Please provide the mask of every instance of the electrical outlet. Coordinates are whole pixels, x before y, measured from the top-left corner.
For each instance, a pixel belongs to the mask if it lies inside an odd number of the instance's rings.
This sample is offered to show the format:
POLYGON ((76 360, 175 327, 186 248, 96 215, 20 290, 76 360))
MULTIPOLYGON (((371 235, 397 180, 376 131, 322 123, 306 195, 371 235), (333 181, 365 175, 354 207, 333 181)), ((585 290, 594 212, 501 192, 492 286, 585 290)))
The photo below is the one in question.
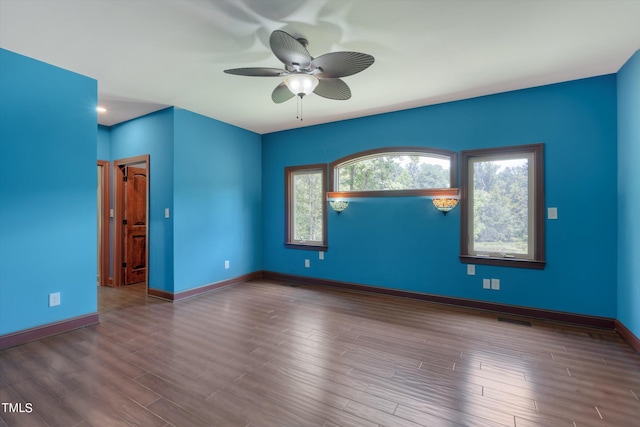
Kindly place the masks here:
POLYGON ((55 292, 57 293, 53 293, 49 294, 49 307, 59 306, 61 303, 60 292, 55 292))
POLYGON ((230 262, 229 260, 225 260, 224 264, 224 268, 227 269, 231 268, 230 267, 230 262))
POLYGON ((309 259, 305 259, 305 268, 310 268, 310 261, 309 259))
POLYGON ((324 253, 323 251, 319 251, 318 256, 319 256, 319 260, 324 260, 324 253))
POLYGON ((490 279, 483 279, 483 289, 491 289, 491 283, 490 279))
POLYGON ((475 269, 475 265, 471 264, 468 264, 467 267, 467 275, 474 275, 476 274, 475 269))
POLYGON ((491 289, 494 290, 500 290, 500 279, 493 279, 492 277, 491 282, 491 289))

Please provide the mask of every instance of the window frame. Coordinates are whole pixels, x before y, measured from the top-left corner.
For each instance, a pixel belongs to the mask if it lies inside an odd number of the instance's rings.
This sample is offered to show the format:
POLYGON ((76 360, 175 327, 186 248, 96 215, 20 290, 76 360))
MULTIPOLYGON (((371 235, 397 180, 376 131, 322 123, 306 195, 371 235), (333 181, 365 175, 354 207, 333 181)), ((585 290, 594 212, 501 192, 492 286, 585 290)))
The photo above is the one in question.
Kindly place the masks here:
POLYGON ((328 247, 327 212, 326 192, 327 190, 327 164, 314 164, 312 165, 290 166, 285 168, 285 243, 285 247, 292 249, 326 251, 328 247), (322 228, 322 240, 319 244, 302 241, 297 241, 293 240, 294 233, 292 228, 295 223, 293 220, 294 210, 293 199, 293 178, 297 173, 306 172, 320 172, 322 175, 322 228))
POLYGON ((328 198, 385 197, 414 196, 458 196, 458 169, 457 152, 448 150, 427 147, 411 146, 399 146, 397 147, 387 147, 362 151, 338 159, 330 163, 329 168, 329 185, 330 193, 328 193, 328 198), (450 161, 450 188, 390 190, 376 190, 340 191, 336 188, 338 167, 345 163, 353 161, 359 158, 363 158, 387 154, 403 154, 401 153, 422 155, 429 154, 441 157, 449 157, 450 161))
POLYGON ((544 174, 544 143, 461 151, 461 175, 460 198, 461 219, 460 236, 460 259, 461 263, 491 265, 535 269, 544 269, 546 265, 545 256, 545 217, 544 213, 545 205, 544 174), (470 162, 479 158, 512 156, 513 155, 532 155, 533 161, 533 180, 529 179, 529 187, 533 186, 533 190, 528 193, 534 197, 532 213, 534 218, 529 218, 529 223, 533 228, 534 235, 532 239, 533 251, 530 258, 505 256, 501 257, 473 254, 470 250, 472 227, 470 223, 474 214, 469 211, 473 208, 469 198, 471 182, 470 162))

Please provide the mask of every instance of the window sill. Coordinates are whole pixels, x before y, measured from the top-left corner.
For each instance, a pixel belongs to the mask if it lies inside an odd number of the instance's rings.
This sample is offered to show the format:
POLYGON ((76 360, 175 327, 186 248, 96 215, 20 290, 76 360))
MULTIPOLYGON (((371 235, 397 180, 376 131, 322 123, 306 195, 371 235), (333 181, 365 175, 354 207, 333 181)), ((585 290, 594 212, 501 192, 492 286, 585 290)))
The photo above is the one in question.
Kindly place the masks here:
POLYGON ((467 264, 472 264, 489 265, 519 268, 536 269, 540 270, 544 269, 546 265, 546 261, 522 259, 503 258, 467 255, 460 255, 460 262, 467 264))
POLYGON ((295 243, 287 242, 289 243, 285 243, 285 247, 289 249, 308 250, 317 251, 321 251, 325 252, 328 250, 328 246, 326 245, 311 244, 295 243))

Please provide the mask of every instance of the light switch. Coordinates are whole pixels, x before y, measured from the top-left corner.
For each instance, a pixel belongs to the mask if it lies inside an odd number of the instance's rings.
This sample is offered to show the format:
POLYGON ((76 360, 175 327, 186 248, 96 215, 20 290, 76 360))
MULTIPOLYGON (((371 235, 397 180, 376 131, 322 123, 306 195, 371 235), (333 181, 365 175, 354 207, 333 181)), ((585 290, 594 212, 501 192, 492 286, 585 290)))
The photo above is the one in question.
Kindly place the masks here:
POLYGON ((552 207, 548 208, 548 219, 558 219, 558 212, 556 207, 552 207))
POLYGON ((55 292, 57 293, 53 293, 49 294, 49 307, 59 306, 61 302, 60 296, 60 292, 55 292))
POLYGON ((164 215, 166 219, 170 218, 170 212, 169 208, 165 208, 164 213, 164 215))
POLYGON ((474 275, 476 274, 475 269, 475 265, 471 264, 468 264, 467 267, 467 275, 474 275))

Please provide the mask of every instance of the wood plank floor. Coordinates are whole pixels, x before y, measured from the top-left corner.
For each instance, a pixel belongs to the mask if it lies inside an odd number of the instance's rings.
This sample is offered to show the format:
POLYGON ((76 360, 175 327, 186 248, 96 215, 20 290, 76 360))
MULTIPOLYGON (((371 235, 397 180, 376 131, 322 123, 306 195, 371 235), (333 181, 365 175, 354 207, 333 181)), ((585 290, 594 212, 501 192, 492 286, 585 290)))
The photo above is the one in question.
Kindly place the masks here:
POLYGON ((640 426, 640 356, 613 332, 531 320, 531 326, 499 321, 494 314, 392 297, 305 286, 295 286, 259 280, 236 285, 173 304, 145 296, 143 287, 100 288, 100 324, 0 351, 0 402, 32 404, 32 413, 18 413, 0 409, 0 426, 450 426, 640 426))

